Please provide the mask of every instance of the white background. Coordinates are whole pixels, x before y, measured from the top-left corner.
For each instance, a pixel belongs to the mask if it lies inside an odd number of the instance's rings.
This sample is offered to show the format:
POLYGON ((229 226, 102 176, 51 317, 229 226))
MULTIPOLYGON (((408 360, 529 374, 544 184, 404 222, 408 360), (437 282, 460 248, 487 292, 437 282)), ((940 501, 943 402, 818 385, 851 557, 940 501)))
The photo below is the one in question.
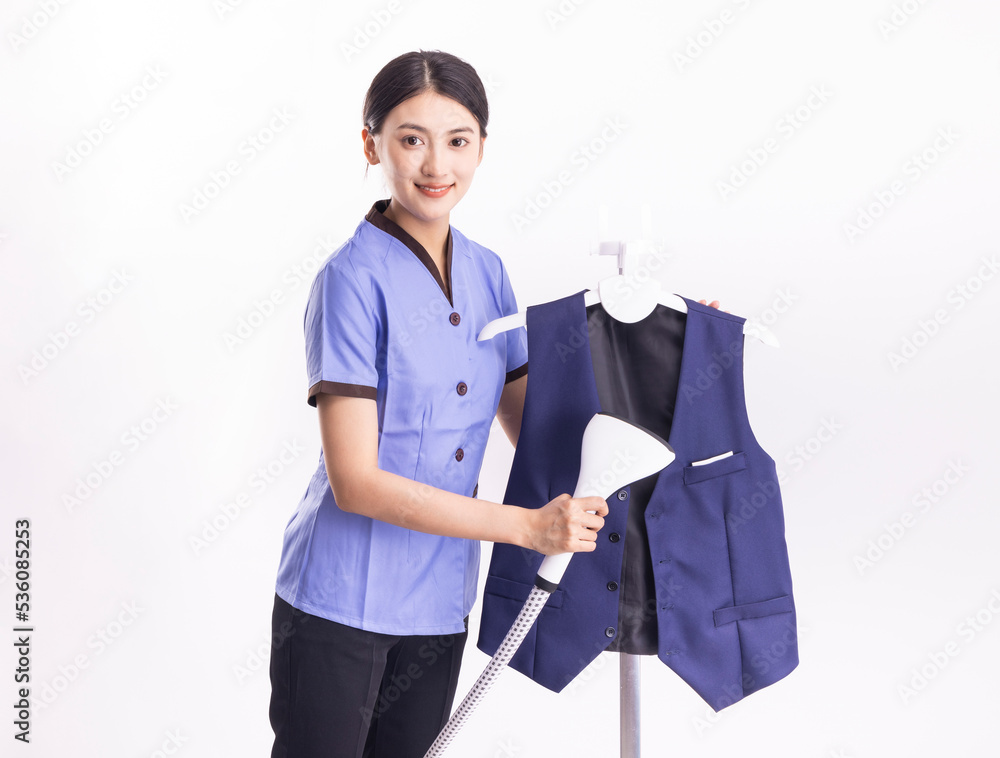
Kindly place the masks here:
MULTIPOLYGON (((509 2, 495 5, 417 0, 354 3, 70 2, 11 0, 0 17, 0 225, 3 437, 0 545, 2 627, 14 627, 14 520, 31 519, 31 744, 14 744, 14 632, 0 657, 3 755, 266 756, 269 752, 267 642, 281 533, 311 475, 320 449, 315 410, 306 405, 302 313, 311 272, 384 192, 378 170, 365 179, 360 139, 362 98, 373 76, 391 57, 416 48, 448 50, 472 62, 490 88, 491 117, 484 162, 451 222, 503 256, 522 308, 587 288, 616 271, 612 259, 593 257, 599 207, 607 206, 612 238, 638 237, 644 202, 670 259, 656 275, 670 292, 721 300, 725 309, 770 324, 782 347, 747 343, 747 388, 754 431, 786 477, 782 490, 800 626, 801 664, 790 676, 717 715, 655 658, 643 660, 643 746, 649 756, 767 755, 806 758, 988 754, 995 749, 1000 661, 1000 571, 997 560, 997 200, 1000 58, 996 44, 1000 7, 986 0, 878 2, 509 2), (230 160, 240 169, 217 193, 211 185, 230 160), (213 195, 201 211, 184 215, 199 191, 213 195), (244 141, 262 131, 269 144, 254 153, 244 141), (275 110, 288 114, 280 131, 266 133, 275 110)), ((607 653, 560 695, 508 671, 452 748, 454 756, 617 756, 617 657, 607 653)), ((479 497, 501 500, 513 450, 496 427, 483 470, 479 497)), ((477 607, 459 691, 462 697, 488 660, 475 648, 477 607)))

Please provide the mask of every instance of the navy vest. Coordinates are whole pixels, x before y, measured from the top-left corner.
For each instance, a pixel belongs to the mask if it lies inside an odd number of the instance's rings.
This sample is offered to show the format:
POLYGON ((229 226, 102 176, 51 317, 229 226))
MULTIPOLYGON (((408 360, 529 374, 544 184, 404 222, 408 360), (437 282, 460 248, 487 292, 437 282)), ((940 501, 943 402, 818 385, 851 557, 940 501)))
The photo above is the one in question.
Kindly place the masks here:
MULTIPOLYGON (((675 450, 676 460, 657 474, 629 485, 608 498, 609 512, 593 552, 577 554, 510 665, 542 685, 558 693, 604 650, 656 655, 717 711, 786 676, 798 664, 796 624, 780 494, 774 461, 757 443, 747 419, 743 382, 743 319, 686 299, 687 315, 659 304, 645 319, 631 324, 617 321, 598 304, 587 307, 583 292, 526 309, 529 369, 523 418, 504 502, 536 509, 562 493, 573 493, 578 475, 583 431, 593 414, 601 410, 623 416, 666 439, 675 450)), ((508 544, 495 544, 486 583, 478 648, 493 655, 531 591, 543 555, 508 544)))

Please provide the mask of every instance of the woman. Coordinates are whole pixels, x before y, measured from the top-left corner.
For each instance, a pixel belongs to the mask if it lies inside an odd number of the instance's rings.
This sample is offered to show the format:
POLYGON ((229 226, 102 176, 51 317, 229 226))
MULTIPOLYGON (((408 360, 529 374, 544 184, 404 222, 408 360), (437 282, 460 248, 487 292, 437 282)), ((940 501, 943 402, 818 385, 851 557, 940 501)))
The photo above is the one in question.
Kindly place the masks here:
POLYGON ((482 83, 472 66, 445 52, 413 52, 392 60, 373 80, 364 103, 362 139, 368 164, 381 166, 392 197, 376 203, 349 240, 327 260, 313 282, 305 317, 310 403, 318 408, 322 445, 320 464, 285 532, 273 613, 270 718, 276 736, 271 758, 422 756, 447 720, 453 701, 478 574, 480 540, 512 543, 546 554, 593 550, 608 507, 601 498, 561 495, 537 510, 476 499, 478 475, 494 415, 516 446, 526 386, 527 358, 523 329, 479 344, 475 337, 487 322, 518 310, 500 257, 450 227, 450 211, 467 192, 483 154, 489 108, 482 83))

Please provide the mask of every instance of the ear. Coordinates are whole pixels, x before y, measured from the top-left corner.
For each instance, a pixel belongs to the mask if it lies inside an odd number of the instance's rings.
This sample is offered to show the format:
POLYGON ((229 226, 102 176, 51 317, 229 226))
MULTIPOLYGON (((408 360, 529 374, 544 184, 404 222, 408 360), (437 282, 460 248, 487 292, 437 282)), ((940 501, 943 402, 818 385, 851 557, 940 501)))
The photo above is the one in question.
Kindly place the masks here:
POLYGON ((483 158, 484 150, 485 137, 481 137, 480 142, 479 152, 477 162, 477 169, 479 166, 483 158))
POLYGON ((371 134, 365 126, 362 130, 363 149, 366 159, 370 165, 378 165, 380 162, 376 147, 375 139, 375 135, 371 134))

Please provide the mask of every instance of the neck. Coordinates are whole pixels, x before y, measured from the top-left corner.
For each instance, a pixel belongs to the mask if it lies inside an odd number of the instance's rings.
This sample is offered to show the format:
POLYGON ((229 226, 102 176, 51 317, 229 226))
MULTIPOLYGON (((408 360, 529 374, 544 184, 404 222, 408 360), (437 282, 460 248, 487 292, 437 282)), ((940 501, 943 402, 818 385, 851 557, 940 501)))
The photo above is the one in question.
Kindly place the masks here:
POLYGON ((431 257, 437 261, 443 262, 445 254, 446 243, 449 231, 449 216, 429 221, 419 219, 408 213, 397 204, 390 203, 384 214, 386 218, 394 222, 421 244, 431 257))

